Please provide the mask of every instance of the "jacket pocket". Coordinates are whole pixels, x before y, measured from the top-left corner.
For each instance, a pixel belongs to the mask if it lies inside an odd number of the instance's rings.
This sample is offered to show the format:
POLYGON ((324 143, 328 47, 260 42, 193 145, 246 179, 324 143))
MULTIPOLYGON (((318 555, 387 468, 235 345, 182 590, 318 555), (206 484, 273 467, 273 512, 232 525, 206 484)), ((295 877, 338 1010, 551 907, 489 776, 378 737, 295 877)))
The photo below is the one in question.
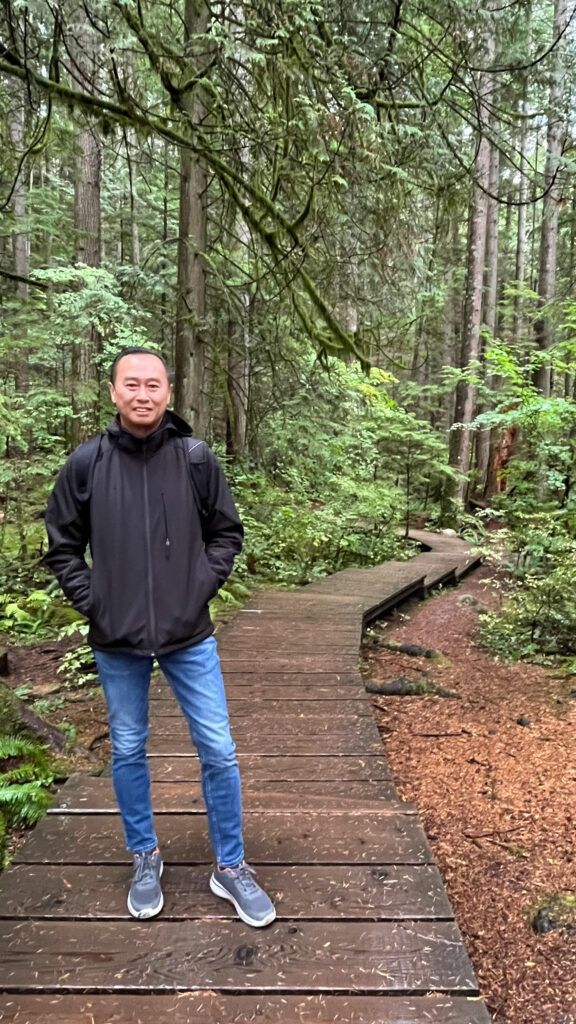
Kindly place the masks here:
POLYGON ((219 591, 221 584, 219 579, 210 564, 205 551, 203 552, 208 592, 207 600, 212 599, 219 591))

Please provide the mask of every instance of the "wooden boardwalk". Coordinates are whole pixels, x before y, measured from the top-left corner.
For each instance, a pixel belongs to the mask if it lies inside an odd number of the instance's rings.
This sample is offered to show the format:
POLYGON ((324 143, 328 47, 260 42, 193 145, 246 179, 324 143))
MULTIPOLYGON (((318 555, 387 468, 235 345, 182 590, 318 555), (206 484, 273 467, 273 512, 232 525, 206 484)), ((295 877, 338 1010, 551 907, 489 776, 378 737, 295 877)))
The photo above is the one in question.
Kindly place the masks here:
POLYGON ((133 921, 126 910, 126 891, 131 873, 109 778, 73 777, 60 789, 57 805, 29 836, 0 881, 0 1020, 6 1024, 250 1024, 488 1024, 489 1017, 477 994, 477 984, 416 810, 398 799, 357 667, 362 625, 407 596, 424 594, 429 587, 459 578, 472 561, 466 545, 454 538, 417 535, 435 548, 407 562, 343 572, 295 592, 264 592, 252 600, 221 633, 220 649, 243 780, 247 858, 277 903, 278 920, 267 929, 253 930, 235 918, 231 906, 211 894, 208 885, 211 857, 199 782, 199 764, 174 701, 165 683, 153 681, 149 751, 158 831, 165 861, 163 915, 152 921, 133 921))

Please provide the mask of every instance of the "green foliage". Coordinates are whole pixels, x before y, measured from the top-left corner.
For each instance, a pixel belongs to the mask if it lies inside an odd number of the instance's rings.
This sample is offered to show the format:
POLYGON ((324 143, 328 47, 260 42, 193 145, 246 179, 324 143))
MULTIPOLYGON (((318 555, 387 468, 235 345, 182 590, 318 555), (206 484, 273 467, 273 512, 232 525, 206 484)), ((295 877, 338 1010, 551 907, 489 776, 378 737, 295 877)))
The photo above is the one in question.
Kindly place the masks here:
POLYGON ((512 586, 499 613, 490 612, 482 616, 480 634, 484 643, 501 656, 513 659, 523 658, 536 660, 558 656, 567 657, 576 655, 576 604, 574 600, 574 574, 576 570, 576 541, 561 533, 542 534, 543 517, 540 517, 540 534, 535 524, 527 537, 522 562, 522 576, 512 586))
POLYGON ((51 802, 52 798, 49 788, 53 780, 53 774, 46 755, 46 749, 33 741, 19 735, 0 735, 0 859, 4 864, 4 851, 3 847, 7 828, 29 826, 35 824, 44 814, 51 802))
POLYGON ((17 636, 34 637, 53 635, 59 622, 66 619, 67 612, 61 598, 53 584, 48 588, 41 590, 35 589, 24 595, 10 594, 0 594, 0 630, 17 636))
POLYGON ((246 530, 246 543, 237 571, 245 579, 253 578, 295 585, 344 568, 367 565, 409 553, 398 538, 398 528, 416 512, 431 514, 443 474, 447 471, 445 447, 428 425, 397 405, 388 392, 394 384, 394 376, 376 369, 367 377, 356 365, 348 366, 333 360, 322 369, 316 362, 299 362, 299 374, 281 408, 271 411, 260 431, 260 466, 245 463, 232 467, 234 486, 246 530))
POLYGON ((57 672, 63 675, 65 687, 79 687, 85 684, 94 682, 97 678, 92 650, 86 643, 81 645, 67 652, 62 656, 57 672))

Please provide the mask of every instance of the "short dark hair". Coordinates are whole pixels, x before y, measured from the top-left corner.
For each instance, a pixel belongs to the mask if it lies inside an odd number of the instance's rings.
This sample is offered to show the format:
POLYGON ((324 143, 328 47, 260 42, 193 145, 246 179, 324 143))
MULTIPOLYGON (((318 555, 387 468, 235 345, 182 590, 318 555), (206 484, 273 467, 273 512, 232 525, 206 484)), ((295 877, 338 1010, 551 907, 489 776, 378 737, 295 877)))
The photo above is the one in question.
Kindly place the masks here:
POLYGON ((132 354, 149 354, 154 356, 159 359, 165 368, 169 382, 171 375, 169 368, 164 358, 159 351, 140 346, 134 346, 132 347, 125 347, 116 355, 110 368, 110 380, 113 385, 115 384, 117 366, 120 360, 125 356, 132 354))

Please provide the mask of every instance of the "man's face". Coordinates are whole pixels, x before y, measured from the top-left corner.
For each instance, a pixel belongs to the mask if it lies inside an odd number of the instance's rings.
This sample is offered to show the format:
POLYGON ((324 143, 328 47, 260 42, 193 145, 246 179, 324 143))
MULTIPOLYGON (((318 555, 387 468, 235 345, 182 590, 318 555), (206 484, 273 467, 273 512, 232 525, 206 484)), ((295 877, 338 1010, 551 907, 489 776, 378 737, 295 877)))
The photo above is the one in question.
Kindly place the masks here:
POLYGON ((116 405, 123 428, 137 436, 144 436, 155 430, 161 422, 171 397, 171 389, 164 364, 155 356, 150 354, 134 353, 122 357, 116 367, 115 383, 110 385, 111 400, 116 405))

